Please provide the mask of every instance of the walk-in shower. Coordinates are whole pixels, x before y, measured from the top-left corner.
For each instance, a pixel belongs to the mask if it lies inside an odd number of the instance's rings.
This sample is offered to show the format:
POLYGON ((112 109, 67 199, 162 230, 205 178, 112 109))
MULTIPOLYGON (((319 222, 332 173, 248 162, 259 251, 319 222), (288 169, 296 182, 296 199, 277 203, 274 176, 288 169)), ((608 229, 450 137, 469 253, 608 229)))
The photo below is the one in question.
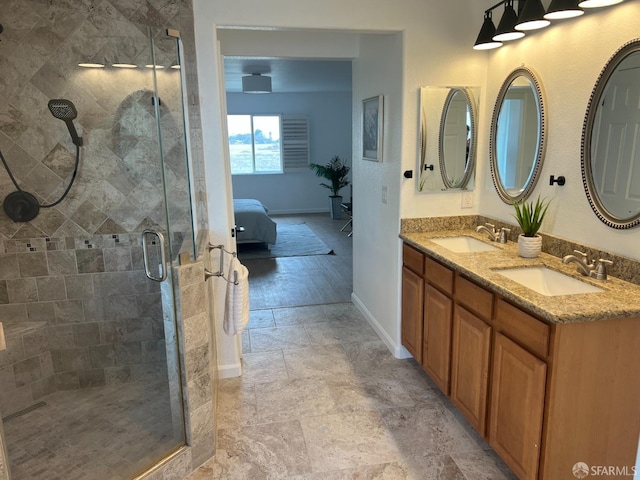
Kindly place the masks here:
MULTIPOLYGON (((48 28, 46 37, 24 35, 13 49, 4 50, 15 67, 16 82, 0 82, 0 146, 6 160, 6 170, 0 167, 0 198, 4 202, 14 194, 29 194, 33 199, 16 199, 39 206, 37 214, 12 218, 10 205, 0 213, 0 324, 7 344, 0 352, 0 410, 11 480, 133 478, 186 442, 171 269, 180 255, 195 256, 179 40, 175 32, 138 25, 108 9, 85 13, 59 5, 54 13, 57 19, 69 16, 66 35, 59 35, 52 15, 41 19, 39 35, 48 28), (169 281, 161 282, 163 275, 168 270, 169 281)), ((15 28, 5 31, 9 43, 20 37, 15 28)))

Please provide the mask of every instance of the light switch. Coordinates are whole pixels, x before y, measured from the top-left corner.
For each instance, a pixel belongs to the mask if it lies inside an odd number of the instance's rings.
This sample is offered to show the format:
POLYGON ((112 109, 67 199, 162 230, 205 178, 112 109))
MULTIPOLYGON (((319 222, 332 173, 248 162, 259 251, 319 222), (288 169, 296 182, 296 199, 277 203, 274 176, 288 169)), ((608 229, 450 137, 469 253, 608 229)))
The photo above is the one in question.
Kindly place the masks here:
POLYGON ((472 208, 473 204, 473 193, 469 191, 466 191, 462 193, 462 201, 461 208, 472 208))
POLYGON ((383 204, 387 204, 387 196, 388 190, 386 185, 384 186, 382 186, 382 202, 383 204))

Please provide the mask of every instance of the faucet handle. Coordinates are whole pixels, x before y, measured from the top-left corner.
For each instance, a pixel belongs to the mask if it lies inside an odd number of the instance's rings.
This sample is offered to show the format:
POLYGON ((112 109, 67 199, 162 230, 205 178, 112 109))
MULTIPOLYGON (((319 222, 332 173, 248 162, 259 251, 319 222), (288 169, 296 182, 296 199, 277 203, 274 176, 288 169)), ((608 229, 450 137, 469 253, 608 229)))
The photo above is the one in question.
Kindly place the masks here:
POLYGON ((509 228, 503 227, 500 230, 499 235, 498 242, 502 244, 506 244, 508 240, 508 235, 511 231, 509 228))
POLYGON ((607 280, 607 272, 606 265, 613 265, 613 261, 604 259, 599 259, 595 268, 591 273, 590 276, 599 280, 607 280))
POLYGON ((494 224, 488 223, 488 222, 484 224, 488 227, 489 227, 494 234, 498 232, 497 231, 494 224))
POLYGON ((584 259, 586 260, 588 256, 587 255, 587 254, 578 250, 574 250, 574 253, 579 255, 584 259))

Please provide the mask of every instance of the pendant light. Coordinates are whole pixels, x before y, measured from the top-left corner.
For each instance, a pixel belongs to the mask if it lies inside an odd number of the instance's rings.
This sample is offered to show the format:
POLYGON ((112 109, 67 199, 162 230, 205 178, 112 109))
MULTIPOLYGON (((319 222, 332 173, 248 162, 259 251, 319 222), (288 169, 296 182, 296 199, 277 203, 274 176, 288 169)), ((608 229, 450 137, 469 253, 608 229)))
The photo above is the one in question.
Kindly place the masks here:
POLYGON ((614 5, 622 2, 624 0, 584 0, 579 3, 580 8, 596 8, 614 5))
POLYGON ((541 0, 526 0, 518 18, 515 29, 521 31, 526 31, 540 29, 550 25, 550 21, 544 18, 546 12, 541 0))
POLYGON ((492 39, 495 34, 496 29, 492 19, 492 14, 489 10, 485 15, 482 27, 473 48, 477 50, 485 50, 497 48, 503 45, 503 43, 492 39))
POLYGON ((525 34, 523 32, 515 30, 515 26, 517 21, 517 16, 513 6, 513 0, 506 0, 503 14, 496 30, 496 34, 493 36, 493 40, 501 42, 522 38, 525 34))
POLYGON ((552 1, 544 17, 545 18, 551 20, 571 18, 579 16, 584 14, 584 10, 578 7, 579 0, 552 0, 552 1))

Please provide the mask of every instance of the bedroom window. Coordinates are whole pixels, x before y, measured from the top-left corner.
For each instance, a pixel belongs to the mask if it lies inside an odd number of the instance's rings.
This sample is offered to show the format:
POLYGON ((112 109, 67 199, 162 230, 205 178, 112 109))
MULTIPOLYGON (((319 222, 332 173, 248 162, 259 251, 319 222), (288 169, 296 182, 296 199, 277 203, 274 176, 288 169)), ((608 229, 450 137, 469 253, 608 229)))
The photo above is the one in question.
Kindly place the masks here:
POLYGON ((250 174, 283 173, 282 149, 280 139, 281 123, 280 115, 228 115, 228 121, 229 143, 232 174, 250 174))

